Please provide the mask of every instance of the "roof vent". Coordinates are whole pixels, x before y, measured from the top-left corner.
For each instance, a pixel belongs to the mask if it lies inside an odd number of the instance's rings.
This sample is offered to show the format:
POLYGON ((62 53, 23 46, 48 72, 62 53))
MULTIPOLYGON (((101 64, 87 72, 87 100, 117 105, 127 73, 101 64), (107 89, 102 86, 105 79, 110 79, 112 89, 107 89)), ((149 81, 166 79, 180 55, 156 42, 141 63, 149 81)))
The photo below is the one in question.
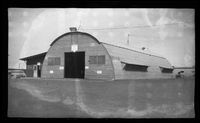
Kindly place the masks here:
POLYGON ((71 27, 69 28, 71 32, 76 32, 77 30, 77 28, 75 27, 71 27))
POLYGON ((142 46, 142 50, 145 50, 147 48, 143 47, 142 46))

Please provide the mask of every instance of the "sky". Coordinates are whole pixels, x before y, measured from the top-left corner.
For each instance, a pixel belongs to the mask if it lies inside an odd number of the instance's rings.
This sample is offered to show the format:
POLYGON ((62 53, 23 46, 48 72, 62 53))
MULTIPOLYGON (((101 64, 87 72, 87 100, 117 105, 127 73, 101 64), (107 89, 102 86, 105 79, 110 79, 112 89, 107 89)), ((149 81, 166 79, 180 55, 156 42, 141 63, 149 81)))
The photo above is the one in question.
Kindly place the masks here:
POLYGON ((57 8, 8 8, 8 68, 25 68, 25 62, 18 60, 21 58, 45 52, 49 49, 51 42, 59 36, 69 31, 69 27, 77 27, 78 31, 90 33, 101 42, 104 42, 119 45, 127 45, 132 48, 139 49, 143 47, 168 59, 172 66, 179 67, 190 67, 195 65, 195 28, 194 17, 195 13, 194 9, 150 9, 140 8, 134 9, 122 8, 118 9, 106 8, 100 8, 96 9, 92 8, 57 8), (126 43, 128 39, 129 44, 126 43))

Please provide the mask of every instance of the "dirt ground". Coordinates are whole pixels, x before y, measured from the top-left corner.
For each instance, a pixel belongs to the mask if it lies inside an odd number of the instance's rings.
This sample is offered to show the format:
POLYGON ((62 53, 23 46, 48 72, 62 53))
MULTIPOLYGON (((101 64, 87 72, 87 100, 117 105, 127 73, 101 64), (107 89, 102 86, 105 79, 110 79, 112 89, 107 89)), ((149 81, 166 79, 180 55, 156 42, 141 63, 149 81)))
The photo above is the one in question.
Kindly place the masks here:
POLYGON ((97 118, 180 118, 195 117, 194 110, 194 78, 174 79, 129 80, 104 81, 98 80, 65 79, 34 79, 27 78, 23 79, 9 79, 8 94, 8 117, 52 117, 71 118, 69 117, 78 118, 86 118, 90 117, 97 118))

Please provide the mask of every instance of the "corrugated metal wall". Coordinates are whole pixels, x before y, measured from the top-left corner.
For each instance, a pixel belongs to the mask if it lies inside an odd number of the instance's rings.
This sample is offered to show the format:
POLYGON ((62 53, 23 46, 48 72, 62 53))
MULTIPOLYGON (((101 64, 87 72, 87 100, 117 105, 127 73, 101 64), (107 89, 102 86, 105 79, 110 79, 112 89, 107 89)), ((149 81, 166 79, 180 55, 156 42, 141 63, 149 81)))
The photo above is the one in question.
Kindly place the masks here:
POLYGON ((78 45, 78 51, 85 51, 85 78, 88 79, 112 79, 114 78, 114 74, 112 64, 108 54, 102 44, 98 44, 98 43, 95 39, 90 36, 77 32, 76 33, 72 33, 68 35, 66 35, 60 38, 52 45, 47 53, 43 63, 42 73, 42 77, 47 78, 64 78, 64 69, 61 70, 58 68, 63 67, 64 67, 64 53, 67 52, 72 52, 71 50, 71 46, 73 43, 77 43, 78 45), (105 55, 105 61, 106 63, 102 65, 93 64, 89 64, 89 56, 96 56, 99 55, 105 55), (47 64, 48 57, 60 57, 61 59, 61 65, 49 66, 47 64), (100 70, 103 72, 101 74, 97 74, 97 71, 100 70), (48 73, 52 70, 54 71, 53 74, 48 73))
POLYGON ((162 78, 173 78, 174 76, 173 74, 169 73, 161 73, 159 66, 167 68, 172 68, 170 64, 166 59, 159 56, 155 56, 151 54, 142 53, 142 52, 135 51, 125 48, 120 48, 120 47, 104 43, 102 43, 109 53, 111 55, 114 66, 115 75, 115 79, 137 79, 162 78), (120 63, 122 62, 128 63, 132 64, 149 66, 147 72, 133 71, 127 71, 123 70, 123 65, 120 63))
POLYGON ((106 48, 111 56, 120 58, 120 61, 123 61, 127 63, 142 65, 153 66, 159 66, 167 68, 172 68, 170 64, 167 60, 167 59, 164 58, 159 56, 155 56, 151 54, 147 54, 142 52, 141 50, 141 52, 135 51, 130 49, 122 48, 115 46, 103 43, 103 44, 106 48))

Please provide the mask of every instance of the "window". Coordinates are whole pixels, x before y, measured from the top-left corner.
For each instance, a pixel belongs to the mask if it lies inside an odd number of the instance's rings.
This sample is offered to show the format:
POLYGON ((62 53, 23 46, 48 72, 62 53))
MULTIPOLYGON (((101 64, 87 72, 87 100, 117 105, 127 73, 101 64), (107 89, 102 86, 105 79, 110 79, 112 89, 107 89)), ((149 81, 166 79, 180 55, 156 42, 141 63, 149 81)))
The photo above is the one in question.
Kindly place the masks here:
POLYGON ((58 57, 56 58, 55 59, 55 65, 60 65, 60 58, 58 57))
POLYGON ((35 64, 33 67, 33 70, 37 70, 37 66, 35 64))
POLYGON ((97 59, 98 63, 99 64, 105 64, 105 56, 103 55, 99 56, 98 57, 98 61, 97 59))
POLYGON ((29 70, 33 70, 33 65, 27 65, 27 69, 29 70))
POLYGON ((92 64, 97 64, 97 56, 89 56, 89 63, 92 64))
POLYGON ((160 67, 162 73, 172 73, 173 71, 173 69, 160 67))
POLYGON ((105 64, 105 55, 102 55, 98 56, 89 56, 89 63, 92 64, 99 64, 100 65, 105 64))
POLYGON ((48 60, 48 65, 52 66, 55 65, 60 65, 60 57, 49 57, 48 60))
MULTIPOLYGON (((141 72, 147 72, 147 68, 148 68, 148 66, 143 66, 144 65, 128 64, 128 63, 124 63, 125 64, 123 69, 127 71, 141 71, 141 72)), ((123 62, 122 62, 123 63, 123 62)))

